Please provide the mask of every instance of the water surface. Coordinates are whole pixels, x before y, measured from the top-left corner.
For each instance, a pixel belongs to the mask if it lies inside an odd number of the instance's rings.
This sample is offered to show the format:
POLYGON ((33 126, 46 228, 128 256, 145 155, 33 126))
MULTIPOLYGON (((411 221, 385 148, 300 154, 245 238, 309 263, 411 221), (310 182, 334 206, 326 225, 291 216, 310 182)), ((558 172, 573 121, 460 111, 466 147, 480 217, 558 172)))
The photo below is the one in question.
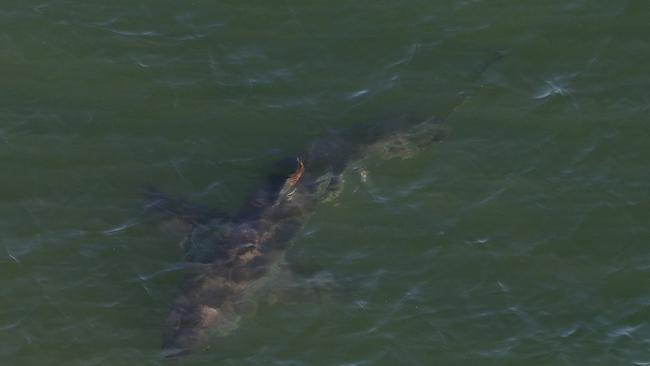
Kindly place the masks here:
POLYGON ((371 157, 348 170, 340 197, 323 205, 292 245, 289 258, 308 272, 329 271, 341 288, 330 300, 268 304, 261 301, 255 315, 244 320, 236 333, 212 339, 210 349, 177 362, 189 365, 532 365, 650 365, 649 286, 649 109, 650 7, 645 1, 533 1, 275 2, 68 1, 6 1, 1 11, 0 55, 3 87, 0 92, 0 157, 2 164, 0 314, 0 357, 9 365, 158 365, 164 317, 184 271, 179 265, 178 238, 142 213, 142 189, 150 185, 210 206, 234 211, 270 170, 270 166, 329 130, 388 119, 397 112, 443 119, 451 132, 445 141, 408 160, 371 157))

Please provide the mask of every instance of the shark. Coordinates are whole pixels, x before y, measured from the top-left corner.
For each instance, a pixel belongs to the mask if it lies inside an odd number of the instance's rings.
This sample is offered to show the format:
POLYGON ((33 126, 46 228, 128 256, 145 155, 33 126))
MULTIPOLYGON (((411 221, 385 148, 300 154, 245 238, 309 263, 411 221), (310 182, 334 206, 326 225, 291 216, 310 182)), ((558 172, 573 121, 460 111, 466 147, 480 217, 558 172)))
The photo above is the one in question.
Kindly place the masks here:
POLYGON ((208 347, 208 338, 213 334, 226 335, 238 327, 239 321, 248 312, 256 297, 271 279, 287 268, 285 257, 294 237, 298 234, 322 202, 335 198, 342 188, 345 174, 351 165, 373 154, 386 158, 408 158, 445 137, 447 129, 441 121, 433 119, 421 120, 411 117, 400 116, 387 123, 361 125, 350 129, 330 132, 308 144, 303 150, 278 164, 277 173, 270 174, 267 181, 249 197, 239 210, 231 215, 215 214, 213 210, 196 207, 171 198, 161 193, 154 194, 152 207, 175 216, 185 223, 186 232, 180 244, 184 261, 194 263, 192 270, 182 281, 171 304, 165 324, 161 355, 165 358, 183 356, 208 347))

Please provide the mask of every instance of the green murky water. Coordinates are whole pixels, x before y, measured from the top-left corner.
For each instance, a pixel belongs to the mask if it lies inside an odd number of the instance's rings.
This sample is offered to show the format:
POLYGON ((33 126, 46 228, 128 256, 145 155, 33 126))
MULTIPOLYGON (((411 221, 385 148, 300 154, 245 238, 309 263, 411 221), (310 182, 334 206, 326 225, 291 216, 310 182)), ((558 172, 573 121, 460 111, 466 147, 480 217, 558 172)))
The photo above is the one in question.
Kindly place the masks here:
POLYGON ((48 1, 5 1, 0 10, 0 159, 2 170, 0 285, 0 358, 3 365, 588 365, 650 365, 649 136, 650 5, 645 1, 452 1, 358 2, 70 1, 48 1), (336 200, 323 205, 293 243, 289 258, 309 272, 327 271, 339 284, 340 290, 324 302, 263 303, 232 334, 210 340, 210 349, 174 362, 163 362, 159 354, 164 319, 184 270, 179 269, 178 239, 142 214, 142 189, 149 185, 225 210, 235 210, 269 171, 271 165, 327 131, 404 112, 445 118, 451 133, 445 141, 409 160, 369 158, 346 173, 344 189, 336 200), (365 183, 357 172, 368 171, 365 183))

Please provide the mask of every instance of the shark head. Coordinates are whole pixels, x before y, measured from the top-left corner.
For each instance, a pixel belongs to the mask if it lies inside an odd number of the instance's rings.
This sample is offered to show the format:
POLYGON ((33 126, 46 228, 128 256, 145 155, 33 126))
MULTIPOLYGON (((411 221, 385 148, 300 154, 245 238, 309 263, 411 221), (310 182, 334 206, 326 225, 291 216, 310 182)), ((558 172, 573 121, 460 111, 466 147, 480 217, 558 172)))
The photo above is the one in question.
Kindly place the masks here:
POLYGON ((208 337, 213 333, 225 335, 237 328, 240 317, 231 301, 238 296, 237 290, 232 288, 227 282, 220 278, 213 278, 207 274, 200 275, 189 281, 185 292, 177 298, 173 305, 166 322, 166 333, 164 337, 162 348, 162 356, 166 358, 176 357, 188 354, 206 346, 208 337))
POLYGON ((205 306, 189 306, 185 308, 175 307, 171 312, 167 321, 167 327, 168 333, 165 337, 162 349, 162 356, 166 358, 170 358, 182 356, 188 354, 197 349, 203 343, 207 336, 207 332, 210 324, 216 321, 216 314, 216 309, 205 306))

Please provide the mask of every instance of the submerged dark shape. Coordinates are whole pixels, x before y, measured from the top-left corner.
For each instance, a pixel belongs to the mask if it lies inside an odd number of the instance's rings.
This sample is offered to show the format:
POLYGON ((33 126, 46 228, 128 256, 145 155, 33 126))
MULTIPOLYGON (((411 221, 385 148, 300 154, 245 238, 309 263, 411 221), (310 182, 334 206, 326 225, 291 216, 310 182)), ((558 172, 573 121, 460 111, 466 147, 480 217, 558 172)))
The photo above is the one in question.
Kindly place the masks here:
MULTIPOLYGON (((390 124, 374 125, 329 134, 310 143, 293 161, 283 174, 271 176, 268 183, 252 196, 239 212, 226 219, 175 212, 187 222, 190 229, 182 244, 186 260, 198 262, 196 272, 185 279, 171 307, 163 344, 163 356, 172 357, 189 353, 204 345, 207 336, 212 331, 225 334, 237 327, 238 320, 251 304, 251 297, 263 286, 265 279, 278 272, 283 265, 285 252, 291 239, 303 226, 320 202, 336 194, 340 187, 342 174, 350 163, 372 152, 388 157, 397 156, 406 157, 444 137, 444 129, 434 121, 416 122, 403 118, 399 118, 390 124)), ((169 212, 174 205, 162 198, 157 201, 158 207, 169 212)))

